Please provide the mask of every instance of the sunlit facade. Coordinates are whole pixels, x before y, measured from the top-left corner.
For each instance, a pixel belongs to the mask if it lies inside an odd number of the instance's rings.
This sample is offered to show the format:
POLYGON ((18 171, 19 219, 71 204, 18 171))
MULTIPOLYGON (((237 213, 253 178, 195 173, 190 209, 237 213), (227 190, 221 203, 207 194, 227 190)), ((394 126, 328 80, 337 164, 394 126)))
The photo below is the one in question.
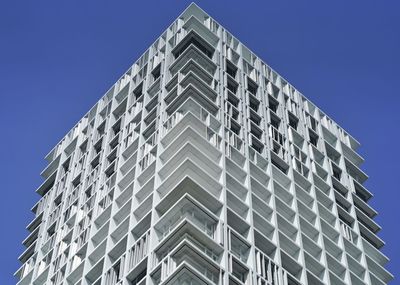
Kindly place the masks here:
POLYGON ((192 3, 178 18, 127 71, 46 157, 48 165, 43 171, 44 182, 36 191, 42 198, 31 208, 36 218, 28 225, 29 235, 23 242, 27 249, 19 256, 23 266, 16 272, 19 285, 93 284, 98 285, 202 285, 298 285, 302 284, 331 285, 385 285, 394 277, 384 268, 388 258, 379 250, 385 243, 376 235, 380 228, 372 218, 378 213, 367 204, 372 195, 363 185, 368 176, 359 168, 364 159, 356 152, 359 143, 252 52, 197 6, 192 3))

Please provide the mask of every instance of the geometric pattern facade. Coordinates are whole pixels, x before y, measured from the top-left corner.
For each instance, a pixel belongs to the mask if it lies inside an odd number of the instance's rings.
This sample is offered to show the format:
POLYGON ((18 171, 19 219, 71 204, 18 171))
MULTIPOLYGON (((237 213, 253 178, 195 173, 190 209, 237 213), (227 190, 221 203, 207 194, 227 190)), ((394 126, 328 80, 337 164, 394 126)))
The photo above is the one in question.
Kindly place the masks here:
POLYGON ((363 185, 368 176, 359 168, 364 159, 356 152, 359 143, 200 8, 192 3, 56 146, 46 157, 48 165, 43 171, 44 182, 35 190, 41 197, 32 209, 35 217, 27 227, 29 235, 23 242, 26 248, 19 258, 23 265, 16 273, 19 285, 93 284, 98 285, 164 285, 168 284, 203 285, 298 285, 302 284, 329 285, 384 285, 394 278, 384 267, 388 259, 379 249, 385 244, 376 234, 381 228, 373 219, 377 212, 366 203, 373 196, 363 185))

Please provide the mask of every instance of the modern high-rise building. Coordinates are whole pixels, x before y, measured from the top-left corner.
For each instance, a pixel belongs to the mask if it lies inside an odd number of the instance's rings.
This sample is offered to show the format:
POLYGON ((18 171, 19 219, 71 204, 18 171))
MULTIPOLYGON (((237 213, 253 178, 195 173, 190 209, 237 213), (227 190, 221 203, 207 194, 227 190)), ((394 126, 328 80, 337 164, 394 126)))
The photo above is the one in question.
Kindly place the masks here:
POLYGON ((394 277, 384 268, 388 259, 379 249, 385 244, 376 234, 381 228, 373 219, 377 212, 366 203, 373 196, 363 185, 368 176, 359 168, 364 159, 357 154, 358 142, 200 8, 192 3, 178 18, 105 94, 46 157, 49 164, 43 171, 44 182, 35 191, 42 197, 32 208, 35 217, 28 227, 29 235, 23 242, 26 248, 19 258, 23 265, 16 273, 20 285, 92 284, 99 285, 298 285, 302 284, 323 285, 385 285, 394 277))

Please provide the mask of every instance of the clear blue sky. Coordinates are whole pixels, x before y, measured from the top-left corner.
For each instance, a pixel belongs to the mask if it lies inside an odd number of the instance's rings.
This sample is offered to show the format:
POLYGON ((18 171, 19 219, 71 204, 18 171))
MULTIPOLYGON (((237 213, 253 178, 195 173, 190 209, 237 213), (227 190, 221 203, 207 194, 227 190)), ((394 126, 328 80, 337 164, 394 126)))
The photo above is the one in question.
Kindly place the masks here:
MULTIPOLYGON (((14 284, 12 274, 18 267, 17 257, 24 250, 20 243, 28 235, 25 226, 34 218, 29 210, 39 197, 33 192, 41 182, 39 173, 45 166, 44 156, 138 57, 182 11, 190 1, 40 1, 2 0, 0 4, 0 120, 2 124, 0 150, 1 199, 0 204, 0 284, 14 284)), ((362 143, 360 151, 366 160, 363 169, 371 176, 366 186, 376 195, 371 204, 381 213, 376 219, 383 228, 380 235, 387 243, 383 250, 392 260, 388 267, 395 275, 400 273, 399 213, 400 199, 399 189, 400 89, 400 1, 345 0, 327 1, 210 1, 197 1, 197 3, 255 52, 362 143)))

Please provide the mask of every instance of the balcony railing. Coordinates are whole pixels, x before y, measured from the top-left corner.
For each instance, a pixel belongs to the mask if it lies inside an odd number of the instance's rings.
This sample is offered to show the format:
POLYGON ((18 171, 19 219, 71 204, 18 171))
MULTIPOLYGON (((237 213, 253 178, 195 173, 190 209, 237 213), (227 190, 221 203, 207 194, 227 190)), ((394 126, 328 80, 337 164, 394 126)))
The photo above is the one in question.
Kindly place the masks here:
POLYGON ((60 215, 62 208, 63 203, 62 205, 62 203, 58 205, 53 211, 50 215, 49 217, 48 224, 49 225, 53 224, 60 215))
POLYGON ((149 245, 150 231, 148 231, 140 238, 136 242, 129 250, 128 253, 128 270, 130 270, 134 268, 146 255, 147 257, 149 245))
POLYGON ((33 256, 27 260, 15 274, 19 279, 20 280, 21 280, 25 277, 31 272, 35 265, 36 261, 36 255, 33 256))
POLYGON ((174 216, 174 220, 169 220, 168 223, 163 226, 163 230, 161 234, 161 236, 159 236, 159 241, 160 241, 165 237, 182 221, 186 219, 191 222, 207 235, 213 239, 217 238, 216 237, 216 233, 217 225, 215 222, 214 224, 209 222, 198 219, 193 211, 185 211, 187 212, 183 212, 179 213, 179 216, 175 217, 174 216))

